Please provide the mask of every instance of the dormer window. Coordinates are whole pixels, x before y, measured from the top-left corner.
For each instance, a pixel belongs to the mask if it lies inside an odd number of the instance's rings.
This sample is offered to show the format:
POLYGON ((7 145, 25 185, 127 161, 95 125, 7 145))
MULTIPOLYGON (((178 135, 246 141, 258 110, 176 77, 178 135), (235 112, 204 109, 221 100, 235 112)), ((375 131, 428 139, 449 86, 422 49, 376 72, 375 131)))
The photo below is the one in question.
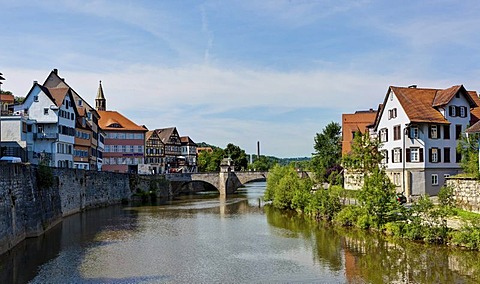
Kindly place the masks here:
POLYGON ((121 128, 123 127, 119 124, 117 123, 113 123, 109 125, 108 126, 108 127, 115 128, 121 128))

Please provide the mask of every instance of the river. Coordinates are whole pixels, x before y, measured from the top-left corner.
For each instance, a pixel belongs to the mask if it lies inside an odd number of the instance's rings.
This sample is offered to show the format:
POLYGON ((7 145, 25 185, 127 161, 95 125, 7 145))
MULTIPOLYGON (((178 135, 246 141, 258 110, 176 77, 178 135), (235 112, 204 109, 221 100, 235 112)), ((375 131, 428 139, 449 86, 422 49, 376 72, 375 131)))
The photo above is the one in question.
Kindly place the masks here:
POLYGON ((361 231, 330 227, 301 217, 294 213, 276 210, 260 201, 265 188, 265 183, 251 183, 236 195, 223 199, 214 193, 183 196, 157 206, 117 206, 92 210, 71 216, 39 238, 28 239, 17 246, 10 252, 0 256, 0 283, 250 283, 255 282, 316 283, 480 283, 480 253, 438 246, 430 246, 409 242, 387 240, 380 236, 361 231))

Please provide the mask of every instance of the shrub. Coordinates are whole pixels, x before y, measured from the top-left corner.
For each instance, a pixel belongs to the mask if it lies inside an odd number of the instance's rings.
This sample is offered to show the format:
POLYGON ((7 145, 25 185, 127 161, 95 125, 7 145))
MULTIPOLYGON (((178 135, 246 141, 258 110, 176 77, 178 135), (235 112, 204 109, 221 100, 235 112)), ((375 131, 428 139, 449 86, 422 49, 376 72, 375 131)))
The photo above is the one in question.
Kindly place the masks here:
POLYGON ((334 220, 335 223, 340 225, 343 226, 354 226, 357 222, 359 216, 366 213, 359 207, 354 205, 344 207, 335 217, 334 220))

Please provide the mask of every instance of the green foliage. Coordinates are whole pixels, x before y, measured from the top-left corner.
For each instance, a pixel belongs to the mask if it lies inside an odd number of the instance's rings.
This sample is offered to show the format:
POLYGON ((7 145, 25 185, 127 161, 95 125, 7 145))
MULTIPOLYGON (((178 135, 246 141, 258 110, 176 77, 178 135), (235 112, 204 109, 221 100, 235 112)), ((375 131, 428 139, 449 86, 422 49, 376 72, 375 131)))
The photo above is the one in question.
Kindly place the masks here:
POLYGON ((274 159, 274 158, 261 155, 260 157, 254 159, 253 163, 248 165, 248 169, 250 170, 261 171, 267 171, 272 168, 276 163, 277 165, 277 159, 274 159))
POLYGON ((231 143, 230 142, 224 150, 225 156, 230 157, 233 161, 235 171, 246 170, 248 165, 248 161, 247 156, 244 150, 237 146, 231 143))
POLYGON ((371 139, 368 133, 364 134, 359 133, 353 138, 351 152, 343 157, 342 161, 345 168, 362 173, 363 175, 367 175, 375 169, 379 167, 384 156, 379 150, 381 144, 378 139, 371 139))
POLYGON ((453 210, 454 206, 455 208, 456 202, 454 198, 453 188, 449 186, 443 186, 440 190, 438 194, 438 198, 441 205, 449 209, 453 210))
POLYGON ((37 186, 41 189, 47 189, 53 186, 54 184, 54 178, 53 171, 51 167, 49 167, 50 161, 50 156, 46 155, 42 155, 41 160, 40 158, 39 166, 37 170, 37 186))
POLYGON ((398 212, 402 210, 401 205, 396 201, 395 188, 383 170, 377 167, 368 175, 364 176, 364 185, 358 194, 358 199, 362 207, 365 209, 370 220, 370 224, 379 229, 384 224, 398 219, 398 212))
POLYGON ((341 206, 338 195, 336 193, 329 190, 320 189, 311 194, 310 195, 310 200, 308 204, 305 209, 305 213, 313 216, 317 219, 332 220, 335 216, 340 210, 341 206))
POLYGON ((480 218, 475 221, 465 226, 459 231, 451 233, 451 242, 456 245, 465 247, 471 249, 480 250, 480 218))
POLYGON ((476 134, 463 135, 459 141, 457 147, 457 151, 461 154, 462 158, 460 163, 463 170, 466 174, 472 175, 476 177, 480 177, 479 170, 479 155, 478 151, 479 147, 478 143, 480 134, 476 133, 476 134))
POLYGON ((37 171, 37 184, 40 189, 46 189, 51 188, 54 184, 54 178, 52 168, 51 169, 48 165, 42 164, 40 164, 37 171))
POLYGON ((204 151, 200 152, 198 156, 198 168, 199 172, 218 172, 220 169, 220 164, 221 160, 225 154, 224 152, 225 151, 220 148, 213 148, 213 152, 208 153, 210 152, 204 151))
POLYGON ((357 223, 359 215, 360 216, 367 214, 365 210, 362 207, 353 205, 349 205, 342 208, 335 217, 334 219, 334 223, 335 223, 342 226, 353 226, 357 223))
MULTIPOLYGON (((322 133, 317 133, 314 139, 314 146, 315 152, 311 162, 316 176, 319 182, 329 181, 328 179, 331 174, 329 169, 339 167, 341 160, 341 126, 335 122, 331 122, 323 129, 322 133)), ((337 182, 337 179, 332 178, 330 181, 337 182)))

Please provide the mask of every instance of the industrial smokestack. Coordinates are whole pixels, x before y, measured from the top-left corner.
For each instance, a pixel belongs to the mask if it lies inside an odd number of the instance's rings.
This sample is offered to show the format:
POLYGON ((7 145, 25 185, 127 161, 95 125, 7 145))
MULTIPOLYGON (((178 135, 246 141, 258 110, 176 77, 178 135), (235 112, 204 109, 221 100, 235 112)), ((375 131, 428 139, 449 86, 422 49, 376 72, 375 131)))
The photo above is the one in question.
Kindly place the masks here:
POLYGON ((260 143, 261 142, 257 141, 257 158, 261 157, 260 156, 260 143))

